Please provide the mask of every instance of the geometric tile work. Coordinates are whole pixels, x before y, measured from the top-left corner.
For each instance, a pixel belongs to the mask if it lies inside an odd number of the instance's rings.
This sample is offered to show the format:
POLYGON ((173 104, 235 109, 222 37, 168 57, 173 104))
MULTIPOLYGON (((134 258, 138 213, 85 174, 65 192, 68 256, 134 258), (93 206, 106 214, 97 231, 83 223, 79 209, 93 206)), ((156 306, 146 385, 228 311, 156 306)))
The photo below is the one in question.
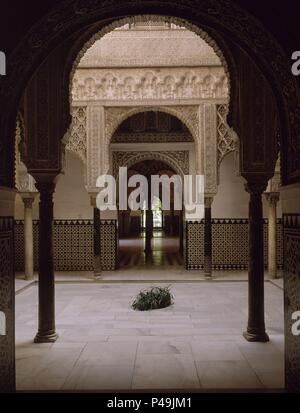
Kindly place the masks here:
POLYGON ((53 228, 53 241, 54 263, 54 269, 61 271, 68 271, 72 270, 81 271, 88 271, 93 269, 93 222, 89 220, 61 220, 57 221, 54 221, 53 228))
POLYGON ((248 264, 248 219, 223 219, 212 220, 212 238, 213 248, 212 253, 213 269, 242 269, 247 268, 248 264))
POLYGON ((284 303, 285 308, 284 312, 285 316, 285 370, 286 387, 289 392, 300 392, 300 336, 292 335, 292 314, 297 311, 300 311, 300 214, 287 214, 283 216, 284 226, 284 292, 285 296, 284 303))
MULTIPOLYGON (((93 254, 93 220, 55 220, 53 224, 53 243, 54 269, 57 271, 92 271, 94 267, 93 254)), ((23 221, 15 221, 15 267, 16 271, 24 271, 24 225, 23 221)), ((38 271, 38 256, 39 222, 35 220, 33 224, 34 240, 34 269, 38 271)))
MULTIPOLYGON (((93 246, 93 220, 55 220, 53 226, 54 248, 54 265, 56 271, 92 271, 94 267, 93 246)), ((212 239, 213 269, 248 269, 248 219, 212 219, 212 239)), ((204 269, 204 221, 196 222, 189 221, 184 224, 186 228, 185 247, 186 269, 204 269)), ((108 271, 115 270, 118 266, 118 241, 117 220, 101 220, 101 255, 102 269, 108 271)), ((24 243, 23 238, 24 228, 23 221, 15 221, 15 271, 24 271, 24 243)), ((283 258, 283 245, 282 222, 278 219, 277 228, 277 246, 278 268, 282 268, 283 258)), ((34 265, 36 271, 38 267, 38 221, 34 221, 34 265)), ((264 261, 266 269, 268 262, 268 233, 267 220, 264 220, 264 261)))
POLYGON ((24 225, 23 221, 15 221, 14 231, 15 245, 14 243, 15 257, 15 270, 18 271, 23 271, 24 269, 24 225))
MULTIPOLYGON (((248 269, 248 219, 212 219, 212 259, 213 269, 222 270, 227 270, 248 269)), ((186 269, 204 269, 204 220, 196 222, 192 221, 186 221, 186 269)), ((282 224, 281 220, 278 220, 277 227, 277 250, 278 268, 282 268, 283 256, 282 224)), ((268 265, 268 222, 264 219, 264 259, 265 269, 268 265)))
POLYGON ((117 269, 118 263, 118 235, 117 220, 100 220, 100 235, 101 249, 100 247, 101 255, 101 269, 104 271, 113 271, 117 269))
POLYGON ((204 225, 203 221, 187 221, 185 224, 186 231, 185 250, 185 269, 190 270, 203 269, 204 265, 204 225))
POLYGON ((13 264, 14 260, 14 242, 13 238, 14 232, 14 221, 12 217, 0 217, 0 311, 4 313, 5 319, 5 335, 0 335, 0 393, 15 392, 15 331, 14 322, 15 318, 14 311, 14 268, 13 264))

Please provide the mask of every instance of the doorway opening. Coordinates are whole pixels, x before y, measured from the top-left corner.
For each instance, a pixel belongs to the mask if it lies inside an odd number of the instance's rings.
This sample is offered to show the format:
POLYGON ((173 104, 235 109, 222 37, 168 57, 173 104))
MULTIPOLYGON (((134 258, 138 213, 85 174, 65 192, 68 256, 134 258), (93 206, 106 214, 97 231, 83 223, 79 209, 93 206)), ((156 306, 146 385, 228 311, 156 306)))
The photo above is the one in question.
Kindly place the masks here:
MULTIPOLYGON (((183 266, 183 216, 182 211, 174 210, 174 185, 170 184, 170 209, 163 209, 162 198, 162 190, 160 187, 160 195, 152 197, 151 208, 147 208, 146 201, 140 210, 134 211, 130 210, 124 211, 119 211, 119 269, 136 267, 143 268, 152 268, 179 267, 183 266)), ((137 174, 147 177, 149 187, 151 176, 156 175, 160 177, 165 176, 171 179, 173 175, 177 175, 176 171, 165 162, 151 159, 138 162, 128 168, 128 178, 137 174)))

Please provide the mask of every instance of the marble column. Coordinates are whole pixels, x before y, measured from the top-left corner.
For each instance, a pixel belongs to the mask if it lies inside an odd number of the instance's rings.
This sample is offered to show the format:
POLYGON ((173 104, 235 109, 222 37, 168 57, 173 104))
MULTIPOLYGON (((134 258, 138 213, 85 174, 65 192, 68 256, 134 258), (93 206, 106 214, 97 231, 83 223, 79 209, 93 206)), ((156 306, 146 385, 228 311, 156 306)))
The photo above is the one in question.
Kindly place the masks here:
POLYGON ((151 256, 152 252, 152 248, 153 226, 153 215, 152 210, 151 189, 151 178, 148 178, 148 207, 146 211, 146 221, 145 242, 145 250, 146 260, 148 260, 151 256))
POLYGON ((212 276, 212 233, 211 212, 211 208, 213 200, 213 197, 205 196, 205 204, 204 227, 204 274, 206 278, 211 278, 212 276))
POLYGON ((53 195, 55 188, 55 183, 52 181, 47 181, 45 182, 37 182, 36 187, 40 194, 39 213, 39 280, 38 284, 39 294, 39 325, 37 334, 34 340, 35 343, 43 343, 56 341, 58 337, 55 326, 55 282, 54 271, 53 248, 53 195))
POLYGON ((171 202, 170 207, 170 212, 171 216, 170 217, 170 235, 173 236, 174 234, 174 202, 171 202))
POLYGON ((275 279, 277 276, 277 204, 279 200, 279 192, 271 192, 265 194, 268 204, 268 274, 270 278, 275 279))
POLYGON ((249 246, 248 291, 248 320, 247 331, 243 334, 246 340, 254 342, 266 342, 270 340, 265 330, 264 303, 264 254, 263 231, 263 219, 262 198, 262 194, 266 188, 268 182, 254 181, 246 183, 246 190, 250 193, 249 210, 249 246))
POLYGON ((24 240, 25 262, 25 280, 32 280, 34 276, 34 268, 33 245, 33 225, 32 206, 34 201, 35 195, 25 196, 21 195, 24 205, 24 240))
POLYGON ((97 208, 96 203, 96 199, 93 195, 91 198, 91 204, 93 208, 93 229, 94 251, 94 277, 102 276, 101 275, 101 250, 100 219, 100 210, 97 208))
POLYGON ((184 227, 183 216, 183 212, 181 209, 179 217, 179 251, 181 255, 183 255, 184 241, 184 227))

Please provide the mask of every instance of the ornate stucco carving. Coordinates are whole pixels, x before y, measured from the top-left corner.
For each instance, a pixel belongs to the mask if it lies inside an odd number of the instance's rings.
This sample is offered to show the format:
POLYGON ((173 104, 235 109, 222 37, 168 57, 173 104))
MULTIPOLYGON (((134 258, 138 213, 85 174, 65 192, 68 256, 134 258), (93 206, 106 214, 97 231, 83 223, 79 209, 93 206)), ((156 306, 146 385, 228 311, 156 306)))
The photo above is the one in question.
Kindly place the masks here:
POLYGON ((238 145, 238 138, 236 134, 228 125, 227 123, 228 105, 222 104, 217 106, 217 133, 218 145, 218 164, 220 164, 225 156, 229 153, 236 150, 238 145))
POLYGON ((108 173, 109 169, 109 142, 107 142, 105 132, 105 118, 103 106, 88 106, 87 109, 87 185, 88 189, 95 189, 97 180, 100 175, 108 173))
POLYGON ((113 174, 115 177, 118 175, 119 167, 127 166, 128 168, 138 162, 145 160, 158 160, 163 161, 170 165, 179 175, 184 175, 189 173, 189 151, 181 151, 127 151, 113 151, 112 155, 113 163, 113 174))
POLYGON ((160 132, 161 133, 155 132, 157 133, 144 132, 146 133, 129 133, 113 134, 113 143, 163 143, 186 142, 192 142, 193 140, 189 133, 167 132, 166 133, 160 132))
POLYGON ((202 109, 204 122, 204 134, 203 138, 204 140, 203 144, 204 148, 204 163, 205 185, 205 194, 213 194, 217 193, 218 175, 218 165, 217 161, 218 157, 217 140, 216 117, 216 105, 203 105, 202 109))
POLYGON ((21 160, 20 152, 19 150, 19 146, 22 140, 22 136, 23 132, 21 122, 18 116, 16 127, 15 146, 15 182, 16 188, 19 193, 36 193, 37 191, 34 178, 29 174, 28 175, 27 169, 25 165, 21 160))
POLYGON ((168 113, 175 116, 179 119, 184 123, 191 133, 196 143, 199 141, 199 137, 198 110, 197 106, 162 106, 155 107, 148 106, 126 107, 110 107, 105 109, 105 130, 106 140, 109 144, 114 133, 117 129, 120 124, 129 117, 137 113, 145 111, 160 111, 168 113))
POLYGON ((74 107, 72 113, 72 120, 71 133, 67 144, 66 149, 77 154, 86 165, 87 150, 86 146, 87 138, 86 140, 87 129, 86 124, 87 120, 86 111, 86 107, 74 107))
MULTIPOLYGON (((74 62, 71 73, 70 92, 70 97, 72 97, 72 88, 74 76, 82 59, 88 50, 100 39, 114 30, 128 24, 133 24, 141 22, 163 22, 176 25, 187 29, 197 36, 213 50, 215 55, 219 60, 224 69, 225 74, 228 80, 229 80, 228 85, 230 84, 230 75, 227 62, 222 51, 215 41, 208 33, 186 20, 173 17, 154 15, 138 15, 125 18, 118 21, 115 21, 98 32, 83 46, 74 62)), ((230 95, 229 91, 228 95, 230 95)))
POLYGON ((142 69, 134 68, 109 70, 107 69, 89 69, 85 70, 79 69, 75 72, 73 83, 72 94, 73 102, 80 101, 138 101, 143 100, 154 101, 161 100, 163 101, 181 99, 189 100, 190 99, 228 99, 228 81, 224 69, 221 67, 196 67, 191 70, 187 68, 178 68, 142 69))
POLYGON ((176 66, 188 65, 186 66, 221 65, 220 59, 216 54, 213 48, 204 40, 193 32, 183 27, 180 27, 159 21, 157 22, 149 21, 125 25, 107 34, 93 44, 80 61, 79 67, 89 68, 94 67, 115 67, 150 66, 154 67, 169 66, 171 65, 176 66))
MULTIPOLYGON (((95 189, 98 176, 109 171, 111 167, 109 161, 109 147, 113 134, 124 120, 138 112, 158 110, 167 112, 179 118, 187 127, 190 131, 196 144, 196 167, 197 173, 205 173, 206 193, 217 193, 219 165, 226 154, 237 149, 237 136, 228 126, 226 121, 227 111, 227 105, 204 104, 199 106, 175 106, 147 107, 140 106, 132 107, 107 107, 90 105, 86 107, 74 107, 71 136, 66 148, 76 153, 86 164, 87 188, 95 189)), ((188 172, 188 168, 184 170, 188 172)))

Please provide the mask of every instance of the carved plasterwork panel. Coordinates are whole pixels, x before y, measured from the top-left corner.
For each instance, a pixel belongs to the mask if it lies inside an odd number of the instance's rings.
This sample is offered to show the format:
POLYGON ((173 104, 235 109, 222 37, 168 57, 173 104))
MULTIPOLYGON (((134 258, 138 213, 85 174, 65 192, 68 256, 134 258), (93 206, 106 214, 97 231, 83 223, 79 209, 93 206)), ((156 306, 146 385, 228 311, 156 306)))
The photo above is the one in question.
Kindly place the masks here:
POLYGON ((157 101, 198 99, 227 99, 229 94, 228 85, 228 81, 223 67, 197 67, 192 70, 184 68, 136 69, 138 68, 107 70, 109 69, 99 69, 77 70, 73 79, 72 96, 73 102, 78 101, 141 101, 145 100, 149 101, 153 100, 157 101))
POLYGON ((143 133, 131 133, 113 134, 113 143, 163 143, 186 142, 191 142, 193 141, 189 133, 186 134, 173 132, 165 133, 162 132, 158 133, 152 133, 147 132, 143 133))
POLYGON ((112 153, 113 165, 113 174, 116 178, 119 171, 119 167, 125 166, 129 167, 141 161, 146 160, 158 160, 163 161, 170 165, 179 175, 184 175, 189 173, 189 151, 147 151, 143 152, 135 151, 115 151, 112 153))
POLYGON ((87 116, 86 111, 86 107, 74 107, 72 111, 72 121, 71 132, 69 140, 66 146, 66 149, 77 154, 84 163, 86 163, 87 152, 86 143, 87 140, 86 137, 87 130, 86 129, 87 116))
POLYGON ((95 189, 97 180, 100 175, 108 173, 109 169, 109 141, 107 141, 105 133, 105 115, 103 106, 88 106, 87 111, 87 185, 88 189, 95 189))
POLYGON ((217 134, 218 144, 217 142, 218 150, 218 164, 220 164, 225 156, 229 153, 234 151, 237 149, 238 145, 237 137, 232 131, 228 125, 227 122, 228 109, 228 105, 223 104, 221 105, 217 105, 217 134))
POLYGON ((218 175, 218 165, 217 161, 218 157, 217 140, 216 115, 217 117, 216 109, 216 105, 204 105, 201 109, 202 114, 203 118, 203 130, 202 128, 204 134, 203 138, 204 146, 204 163, 205 185, 205 193, 209 194, 213 194, 217 193, 218 175))
POLYGON ((114 133, 117 129, 120 124, 129 117, 137 113, 145 111, 160 111, 168 113, 175 116, 183 122, 187 127, 191 133, 196 143, 200 142, 199 141, 199 131, 198 106, 161 106, 157 107, 139 106, 137 107, 110 107, 105 109, 105 130, 106 140, 109 144, 114 133))
POLYGON ((25 165, 21 160, 21 154, 20 156, 19 146, 23 138, 23 133, 21 124, 18 118, 16 127, 15 146, 15 184, 18 191, 24 193, 29 193, 31 192, 36 193, 37 191, 34 178, 29 174, 25 165))

